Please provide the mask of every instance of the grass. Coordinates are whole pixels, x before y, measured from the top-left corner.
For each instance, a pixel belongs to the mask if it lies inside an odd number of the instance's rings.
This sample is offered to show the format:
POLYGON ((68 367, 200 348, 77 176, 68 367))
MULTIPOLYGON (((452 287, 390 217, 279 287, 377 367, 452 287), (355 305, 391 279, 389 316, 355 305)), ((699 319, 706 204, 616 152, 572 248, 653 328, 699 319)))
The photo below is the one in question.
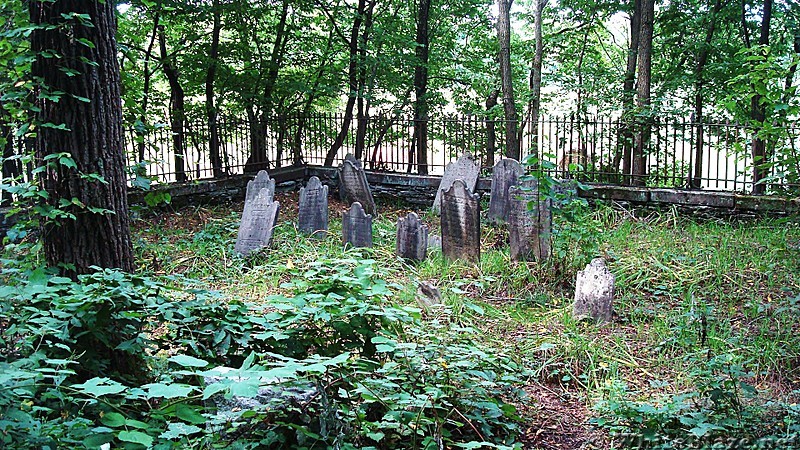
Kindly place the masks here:
MULTIPOLYGON (((185 209, 140 220, 136 223, 137 258, 142 272, 158 275, 180 274, 231 298, 262 301, 272 294, 284 292, 282 286, 294 274, 321 258, 361 255, 375 259, 385 279, 397 287, 399 300, 413 304, 417 280, 433 281, 442 292, 447 308, 426 313, 432 320, 447 315, 447 320, 478 329, 475 338, 488 348, 512 349, 529 370, 532 405, 522 405, 531 424, 526 442, 530 447, 562 445, 564 449, 577 442, 596 439, 608 446, 608 436, 591 429, 585 420, 600 413, 589 408, 622 389, 629 400, 658 402, 666 396, 701 389, 710 369, 718 377, 729 367, 743 367, 741 378, 757 388, 757 395, 746 401, 764 408, 797 402, 800 389, 800 277, 800 226, 794 221, 775 219, 720 220, 691 218, 674 210, 638 212, 600 206, 581 215, 582 233, 577 241, 575 232, 556 234, 557 257, 543 264, 512 262, 508 256, 507 229, 485 226, 482 232, 482 254, 479 264, 445 260, 438 251, 417 266, 408 264, 394 256, 394 234, 396 219, 411 209, 395 205, 379 205, 382 214, 374 221, 374 249, 342 249, 340 217, 344 205, 332 201, 330 232, 318 239, 308 238, 295 230, 297 194, 278 195, 282 210, 271 248, 247 259, 234 256, 233 247, 242 206, 185 209), (601 326, 572 319, 570 312, 575 274, 596 252, 606 258, 616 279, 615 321, 601 326), (574 436, 577 441, 548 432, 536 408, 546 403, 552 413, 578 421, 558 433, 574 436), (731 364, 715 370, 711 363, 718 355, 731 355, 731 364)), ((423 211, 422 218, 438 234, 437 218, 423 211)), ((764 428, 779 427, 777 415, 774 423, 764 423, 764 428)))

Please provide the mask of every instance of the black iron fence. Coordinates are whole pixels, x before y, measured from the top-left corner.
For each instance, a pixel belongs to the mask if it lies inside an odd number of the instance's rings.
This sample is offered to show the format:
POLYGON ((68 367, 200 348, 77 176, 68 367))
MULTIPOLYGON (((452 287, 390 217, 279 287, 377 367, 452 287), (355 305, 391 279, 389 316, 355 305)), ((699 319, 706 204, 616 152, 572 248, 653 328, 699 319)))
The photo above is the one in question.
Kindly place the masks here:
MULTIPOLYGON (((337 166, 348 152, 361 158, 368 169, 394 172, 419 173, 413 120, 398 114, 386 114, 351 120, 346 134, 341 133, 344 117, 338 114, 316 114, 311 116, 287 116, 255 120, 225 118, 218 121, 218 165, 216 173, 223 176, 258 170, 305 164, 323 165, 327 162, 337 166), (333 148, 335 142, 342 143, 338 149, 333 148)), ((646 172, 638 181, 652 187, 679 187, 737 191, 748 191, 753 187, 752 160, 749 150, 754 131, 745 126, 730 122, 695 122, 674 119, 656 120, 650 124, 650 134, 645 146, 646 172)), ((631 146, 630 124, 613 118, 566 117, 544 117, 536 124, 522 121, 518 137, 522 155, 535 154, 554 175, 594 182, 628 184, 635 178, 625 173, 631 153, 625 149, 631 146)), ((176 133, 167 125, 159 125, 146 130, 127 129, 126 146, 130 165, 163 182, 212 178, 215 174, 209 128, 207 122, 188 122, 176 133)), ((485 168, 489 168, 503 156, 505 122, 473 116, 442 116, 427 120, 427 173, 442 174, 447 163, 467 151, 476 156, 485 168)), ((772 190, 797 189, 800 159, 795 156, 800 128, 789 127, 773 130, 768 138, 768 148, 773 162, 768 183, 772 190)))

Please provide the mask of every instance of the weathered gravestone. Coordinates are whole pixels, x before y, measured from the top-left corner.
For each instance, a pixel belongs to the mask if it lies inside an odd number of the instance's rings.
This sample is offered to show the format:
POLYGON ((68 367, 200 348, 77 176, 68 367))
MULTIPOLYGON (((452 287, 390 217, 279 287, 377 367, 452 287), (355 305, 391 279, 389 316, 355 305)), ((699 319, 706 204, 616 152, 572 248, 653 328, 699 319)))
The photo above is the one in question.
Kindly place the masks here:
POLYGON ((252 252, 261 248, 269 246, 279 211, 279 202, 271 200, 272 195, 268 188, 263 188, 253 200, 245 205, 235 247, 235 251, 241 255, 246 256, 252 252))
POLYGON ((328 220, 329 216, 328 203, 328 192, 329 188, 321 183, 318 177, 312 176, 306 186, 300 189, 298 221, 298 227, 301 232, 314 235, 320 237, 324 236, 324 232, 328 230, 328 220))
POLYGON ((446 258, 453 259, 463 259, 477 262, 480 258, 480 204, 478 196, 470 191, 464 181, 459 179, 446 191, 442 193, 441 202, 441 217, 442 251, 446 258))
POLYGON ((339 169, 340 187, 342 199, 345 203, 359 202, 368 214, 376 214, 376 206, 364 171, 359 161, 354 158, 352 154, 348 154, 339 169))
POLYGON ((403 258, 418 261, 424 260, 426 256, 428 240, 428 227, 422 223, 418 216, 415 212, 410 212, 407 216, 398 220, 396 242, 396 251, 398 255, 403 258))
POLYGON ((270 178, 267 171, 260 170, 253 180, 248 181, 245 199, 245 206, 246 208, 248 203, 252 202, 261 191, 263 189, 268 189, 268 201, 272 202, 274 198, 275 186, 275 180, 270 178))
POLYGON ((573 312, 573 318, 589 318, 599 322, 608 322, 612 320, 613 310, 614 284, 615 276, 609 271, 603 258, 596 258, 582 271, 577 273, 573 312))
POLYGON ((535 186, 528 191, 519 186, 513 186, 509 191, 509 213, 508 217, 509 229, 510 255, 513 261, 522 261, 545 260, 551 256, 552 204, 552 200, 548 198, 540 198, 535 186))
POLYGON ((436 194, 432 210, 438 214, 440 210, 442 194, 450 188, 456 180, 462 180, 465 185, 470 192, 474 192, 477 182, 480 170, 480 165, 471 154, 467 152, 460 157, 456 162, 449 163, 446 167, 436 194))
POLYGON ((342 223, 342 227, 344 243, 356 247, 372 247, 372 216, 366 213, 359 202, 354 202, 349 209, 343 213, 342 223))
POLYGON ((516 186, 519 182, 519 178, 524 174, 524 170, 518 161, 513 159, 505 158, 496 163, 492 173, 491 190, 489 208, 487 214, 490 221, 495 223, 506 222, 508 221, 510 203, 509 188, 516 186))

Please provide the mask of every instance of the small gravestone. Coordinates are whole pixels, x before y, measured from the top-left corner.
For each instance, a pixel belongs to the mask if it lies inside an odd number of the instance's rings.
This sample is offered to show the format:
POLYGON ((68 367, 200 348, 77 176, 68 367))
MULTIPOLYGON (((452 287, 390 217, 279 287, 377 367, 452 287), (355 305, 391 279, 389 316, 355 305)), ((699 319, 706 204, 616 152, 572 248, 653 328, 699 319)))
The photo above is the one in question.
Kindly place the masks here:
POLYGON ((465 185, 470 192, 474 192, 477 182, 480 170, 480 166, 472 155, 467 152, 459 158, 456 162, 452 162, 447 165, 438 188, 433 206, 433 212, 438 214, 440 210, 442 193, 450 188, 456 180, 462 180, 465 185))
POLYGON ((269 246, 279 211, 279 202, 271 200, 272 194, 268 188, 263 188, 251 202, 246 203, 238 233, 237 240, 235 246, 235 251, 242 256, 246 256, 252 252, 269 246))
POLYGON ((427 247, 430 251, 431 250, 441 251, 442 245, 442 241, 441 236, 437 235, 429 234, 427 243, 427 247))
POLYGON ((248 181, 245 199, 245 207, 260 193, 262 189, 268 189, 268 201, 272 202, 274 198, 275 186, 275 180, 270 178, 267 171, 261 169, 253 180, 248 181))
POLYGON ((298 223, 298 227, 301 232, 319 237, 324 236, 324 232, 328 230, 328 192, 329 188, 321 183, 318 177, 312 176, 306 186, 300 189, 299 202, 298 223))
POLYGON ((417 301, 426 311, 438 306, 443 304, 440 291, 432 282, 420 281, 417 287, 417 301))
POLYGON ((372 247, 372 216, 366 213, 359 202, 354 202, 349 209, 343 213, 342 223, 342 227, 344 243, 356 247, 372 247))
POLYGON ((615 276, 609 271, 603 258, 596 258, 582 271, 577 273, 573 313, 573 317, 580 319, 585 318, 590 318, 598 322, 608 322, 612 320, 615 276))
POLYGON ((518 161, 513 159, 505 158, 496 163, 493 169, 491 185, 491 193, 489 207, 487 214, 490 222, 499 223, 508 221, 510 203, 509 188, 517 185, 520 177, 524 174, 524 170, 518 161))
POLYGON ((396 251, 399 257, 416 261, 421 261, 425 259, 428 241, 428 227, 422 223, 416 213, 410 212, 407 216, 398 220, 396 242, 396 251))
POLYGON ((345 203, 359 202, 368 214, 376 214, 376 206, 364 171, 359 161, 355 159, 352 155, 348 154, 339 169, 340 187, 342 198, 345 203))
POLYGON ((450 189, 442 193, 441 202, 441 218, 442 250, 445 256, 450 259, 463 259, 476 262, 480 260, 480 205, 478 195, 471 192, 463 180, 458 179, 454 182, 450 189))
POLYGON ((548 198, 541 198, 534 187, 529 190, 525 190, 518 186, 513 186, 509 191, 509 213, 508 217, 509 229, 510 253, 511 259, 515 261, 523 261, 544 260, 550 257, 551 251, 552 207, 552 200, 548 198))

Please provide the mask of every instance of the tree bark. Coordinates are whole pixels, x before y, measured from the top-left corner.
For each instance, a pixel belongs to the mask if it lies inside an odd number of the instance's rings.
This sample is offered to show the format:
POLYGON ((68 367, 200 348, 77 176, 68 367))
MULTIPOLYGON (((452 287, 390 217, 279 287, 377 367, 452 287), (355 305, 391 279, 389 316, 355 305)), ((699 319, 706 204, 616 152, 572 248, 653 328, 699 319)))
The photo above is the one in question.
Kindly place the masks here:
POLYGON ((495 163, 496 151, 496 124, 491 112, 498 104, 498 99, 499 93, 497 89, 493 89, 487 98, 485 105, 487 114, 486 125, 487 134, 486 151, 486 157, 484 163, 484 167, 493 167, 495 163))
POLYGON ((145 151, 146 143, 143 138, 147 131, 147 111, 149 103, 149 98, 152 75, 149 68, 150 61, 152 57, 152 53, 159 27, 160 15, 159 11, 156 11, 155 14, 152 32, 148 46, 145 52, 143 66, 143 93, 142 104, 139 119, 141 131, 136 130, 142 139, 138 147, 138 161, 142 163, 145 159, 145 151))
POLYGON ((367 44, 370 38, 370 33, 372 29, 374 17, 373 12, 376 1, 371 1, 365 12, 365 19, 363 29, 360 40, 359 51, 358 87, 357 110, 357 121, 355 147, 355 156, 359 161, 363 158, 366 145, 366 138, 370 105, 369 100, 365 98, 367 88, 367 44))
POLYGON ((221 11, 219 0, 214 0, 212 6, 213 23, 212 28, 212 38, 209 53, 209 65, 206 73, 205 86, 205 105, 209 135, 209 155, 212 168, 213 178, 220 178, 224 176, 220 151, 220 145, 218 125, 218 113, 215 103, 215 97, 214 86, 218 64, 220 35, 221 31, 221 11))
POLYGON ((541 95, 543 52, 543 44, 542 23, 543 11, 549 0, 537 0, 534 13, 535 17, 534 31, 535 49, 531 72, 530 89, 531 89, 530 112, 533 138, 531 152, 537 156, 539 153, 538 143, 539 137, 539 124, 541 104, 541 95))
POLYGON ((38 97, 38 123, 64 125, 67 130, 43 126, 38 127, 35 143, 37 161, 48 168, 41 174, 42 187, 48 192, 47 207, 60 209, 75 218, 44 218, 41 225, 45 256, 50 265, 59 267, 63 274, 74 277, 78 274, 93 272, 95 266, 133 271, 134 263, 128 217, 119 68, 117 59, 115 3, 91 0, 55 1, 31 0, 29 4, 30 20, 35 25, 47 25, 33 29, 30 48, 37 56, 32 66, 32 73, 48 90, 65 92, 58 101, 38 97), (60 58, 45 58, 42 52, 56 53, 60 58), (75 166, 59 155, 68 152, 75 166), (103 182, 83 175, 95 174, 103 178, 103 182), (80 17, 89 17, 90 23, 80 17))
MULTIPOLYGON (((763 137, 759 136, 759 132, 764 126, 766 119, 766 109, 762 102, 763 96, 756 91, 751 99, 751 121, 755 128, 752 143, 753 171, 753 184, 752 193, 755 195, 762 195, 766 193, 766 184, 762 181, 769 176, 770 169, 768 166, 769 161, 766 150, 766 142, 763 137)), ((759 44, 762 48, 758 51, 769 45, 770 21, 771 22, 773 0, 764 0, 762 14, 762 20, 760 30, 759 44)))
POLYGON ((162 68, 168 81, 170 93, 169 113, 170 117, 170 127, 173 145, 173 150, 175 177, 177 182, 183 182, 187 180, 185 165, 185 149, 184 145, 185 139, 185 93, 179 81, 179 72, 175 64, 174 58, 168 54, 166 44, 166 39, 163 27, 159 27, 159 42, 162 68))
POLYGON ((505 115, 505 133, 506 157, 520 160, 520 151, 517 136, 518 121, 516 107, 514 100, 513 81, 510 54, 510 37, 511 33, 510 24, 510 8, 513 0, 497 0, 499 13, 497 25, 498 38, 500 53, 499 57, 501 81, 503 96, 503 103, 505 115))
POLYGON ((636 101, 637 115, 641 118, 637 120, 638 126, 634 135, 633 162, 632 168, 633 184, 641 186, 646 185, 648 147, 650 139, 651 125, 652 121, 650 107, 651 67, 652 59, 652 48, 654 17, 654 8, 655 0, 642 0, 641 25, 637 58, 638 74, 636 84, 636 101))
POLYGON ((428 115, 429 111, 427 95, 429 51, 429 16, 431 0, 418 0, 416 24, 416 45, 415 52, 417 65, 415 66, 414 81, 415 100, 414 105, 414 140, 416 148, 417 173, 423 175, 429 174, 427 157, 428 149, 428 115))
MULTIPOLYGON (((630 39, 626 65, 626 70, 623 84, 621 124, 620 128, 618 149, 613 160, 612 167, 618 170, 622 161, 622 168, 621 173, 625 175, 631 175, 632 165, 633 132, 632 127, 635 92, 634 87, 636 79, 636 72, 638 57, 639 40, 641 29, 641 0, 634 0, 634 10, 630 17, 630 39)), ((631 180, 623 176, 623 180, 631 180)))

